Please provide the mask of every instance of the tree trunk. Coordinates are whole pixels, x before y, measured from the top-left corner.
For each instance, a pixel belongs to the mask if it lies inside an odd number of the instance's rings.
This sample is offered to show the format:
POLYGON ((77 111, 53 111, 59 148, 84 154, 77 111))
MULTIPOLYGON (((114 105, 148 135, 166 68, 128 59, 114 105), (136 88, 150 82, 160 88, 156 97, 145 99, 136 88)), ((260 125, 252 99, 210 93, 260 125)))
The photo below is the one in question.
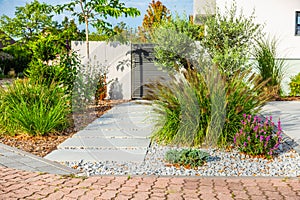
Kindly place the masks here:
POLYGON ((89 36, 88 23, 88 19, 86 16, 85 19, 86 31, 85 29, 86 37, 86 55, 89 63, 89 36))

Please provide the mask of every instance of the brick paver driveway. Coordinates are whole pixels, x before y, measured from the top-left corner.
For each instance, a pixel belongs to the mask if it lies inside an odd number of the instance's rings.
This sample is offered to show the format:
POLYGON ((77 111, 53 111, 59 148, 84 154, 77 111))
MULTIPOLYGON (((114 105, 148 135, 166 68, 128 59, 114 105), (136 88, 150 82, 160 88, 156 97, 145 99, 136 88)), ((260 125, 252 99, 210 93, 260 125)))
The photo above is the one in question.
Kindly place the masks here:
POLYGON ((45 174, 22 171, 9 168, 0 167, 0 199, 51 199, 55 200, 62 199, 85 199, 89 200, 94 199, 136 199, 140 200, 149 199, 170 199, 174 200, 181 199, 202 199, 209 200, 216 199, 220 200, 235 199, 257 199, 261 200, 266 199, 285 199, 289 200, 296 199, 300 200, 300 179, 272 178, 256 178, 212 177, 162 177, 146 176, 142 177, 106 176, 98 176, 86 178, 82 178, 66 177, 57 175, 45 174))

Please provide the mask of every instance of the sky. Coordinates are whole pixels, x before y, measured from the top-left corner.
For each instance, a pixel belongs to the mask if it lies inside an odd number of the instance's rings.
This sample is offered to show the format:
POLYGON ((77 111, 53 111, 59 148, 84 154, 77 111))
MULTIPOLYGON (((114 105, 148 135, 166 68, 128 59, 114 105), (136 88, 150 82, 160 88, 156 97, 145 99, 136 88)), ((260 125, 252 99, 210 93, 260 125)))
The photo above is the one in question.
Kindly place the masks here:
MULTIPOLYGON (((153 0, 121 0, 119 1, 124 2, 127 7, 133 7, 137 8, 141 11, 141 15, 139 17, 133 18, 120 18, 117 20, 111 20, 112 24, 116 25, 117 23, 122 21, 129 25, 131 27, 136 27, 141 25, 146 10, 147 10, 149 3, 153 0)), ((161 0, 162 3, 170 10, 171 10, 172 14, 178 13, 180 15, 191 15, 193 10, 193 0, 161 0)), ((9 15, 7 16, 12 17, 14 16, 15 8, 17 6, 23 6, 28 2, 32 2, 29 0, 0 0, 0 16, 5 15, 9 15)), ((72 1, 70 0, 39 0, 40 2, 44 2, 53 5, 62 4, 72 1)), ((54 20, 61 21, 59 20, 64 18, 61 16, 57 16, 54 20)), ((80 26, 80 28, 82 27, 84 26, 80 26)))

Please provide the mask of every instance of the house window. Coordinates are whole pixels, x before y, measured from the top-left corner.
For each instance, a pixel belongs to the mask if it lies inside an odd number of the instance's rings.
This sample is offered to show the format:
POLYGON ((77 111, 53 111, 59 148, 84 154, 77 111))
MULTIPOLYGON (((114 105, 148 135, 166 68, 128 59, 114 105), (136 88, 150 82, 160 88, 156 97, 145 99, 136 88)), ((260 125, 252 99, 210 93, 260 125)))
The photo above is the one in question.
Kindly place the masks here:
POLYGON ((300 36, 300 11, 296 11, 296 20, 295 35, 296 35, 300 36))

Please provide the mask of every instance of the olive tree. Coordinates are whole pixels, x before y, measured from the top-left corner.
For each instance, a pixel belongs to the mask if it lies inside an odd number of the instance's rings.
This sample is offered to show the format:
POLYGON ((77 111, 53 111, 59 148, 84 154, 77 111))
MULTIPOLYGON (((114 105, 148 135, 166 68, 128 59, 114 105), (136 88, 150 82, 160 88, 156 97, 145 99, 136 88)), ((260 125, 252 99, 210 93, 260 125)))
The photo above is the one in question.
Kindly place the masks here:
POLYGON ((212 60, 219 68, 221 72, 228 75, 232 75, 234 71, 247 68, 247 63, 251 55, 251 50, 255 41, 261 37, 260 35, 262 26, 259 24, 255 23, 254 11, 251 16, 247 17, 243 14, 242 9, 238 14, 236 5, 234 3, 230 8, 226 7, 225 13, 221 13, 218 9, 216 15, 212 15, 207 17, 205 21, 205 34, 204 38, 201 43, 207 50, 212 60))

